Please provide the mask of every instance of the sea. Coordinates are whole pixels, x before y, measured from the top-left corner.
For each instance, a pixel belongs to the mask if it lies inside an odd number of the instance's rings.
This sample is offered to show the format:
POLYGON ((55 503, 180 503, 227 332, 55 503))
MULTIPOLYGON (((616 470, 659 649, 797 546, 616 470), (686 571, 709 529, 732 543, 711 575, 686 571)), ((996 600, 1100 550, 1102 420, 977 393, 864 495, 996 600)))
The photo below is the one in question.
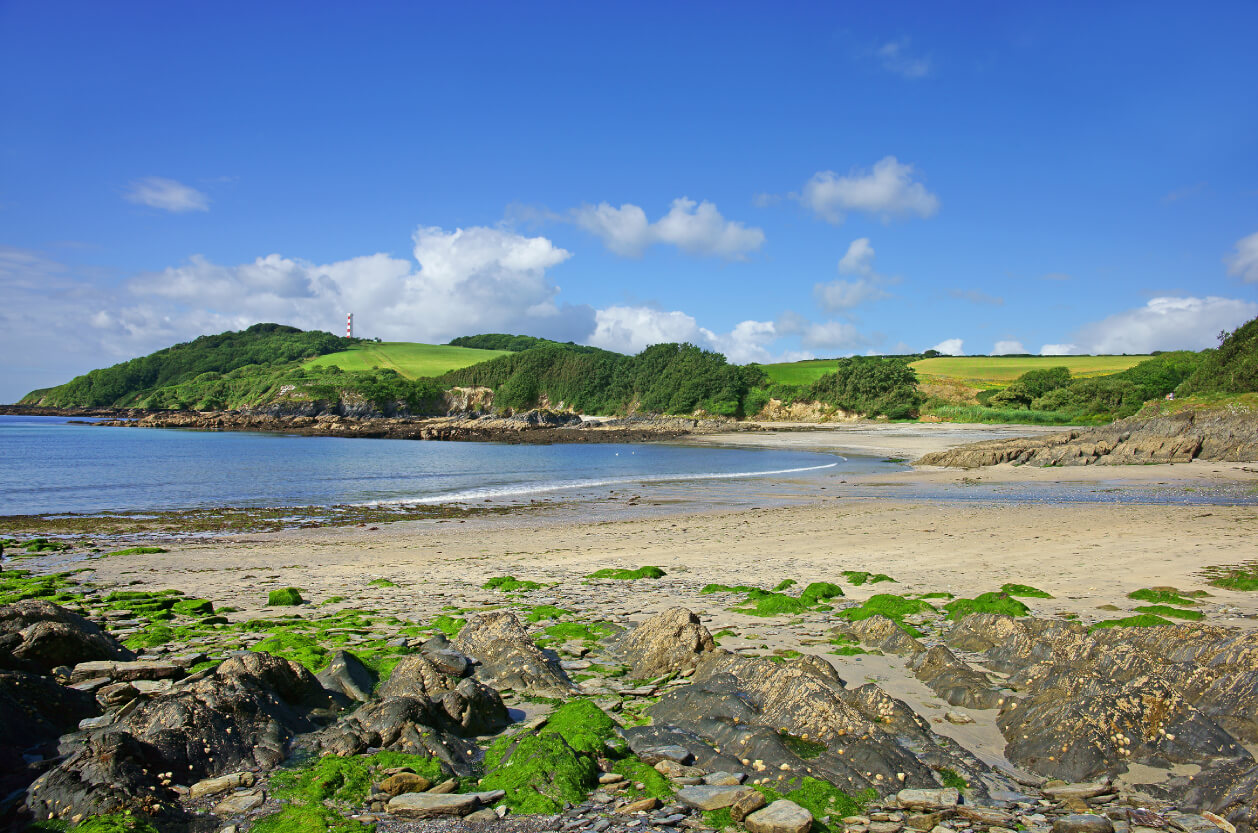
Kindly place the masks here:
POLYGON ((840 470, 849 473, 895 469, 883 461, 804 451, 701 447, 679 443, 530 445, 300 436, 287 434, 98 426, 56 417, 0 415, 0 515, 157 511, 201 508, 462 503, 526 503, 539 498, 586 499, 615 490, 667 486, 701 495, 717 495, 727 486, 738 492, 773 479, 821 478, 840 470))

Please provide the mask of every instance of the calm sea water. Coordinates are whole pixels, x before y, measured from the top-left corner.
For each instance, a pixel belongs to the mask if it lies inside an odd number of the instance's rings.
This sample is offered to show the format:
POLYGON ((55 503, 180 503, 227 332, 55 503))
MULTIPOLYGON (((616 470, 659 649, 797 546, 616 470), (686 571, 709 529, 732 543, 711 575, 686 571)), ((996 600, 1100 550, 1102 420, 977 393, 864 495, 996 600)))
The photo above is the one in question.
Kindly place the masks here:
POLYGON ((674 444, 519 445, 287 436, 274 434, 106 427, 70 424, 62 418, 0 416, 0 515, 239 506, 304 506, 383 502, 424 503, 483 500, 526 502, 535 497, 562 497, 642 484, 692 484, 698 491, 745 487, 773 478, 819 477, 889 468, 888 464, 810 452, 698 447, 674 444))

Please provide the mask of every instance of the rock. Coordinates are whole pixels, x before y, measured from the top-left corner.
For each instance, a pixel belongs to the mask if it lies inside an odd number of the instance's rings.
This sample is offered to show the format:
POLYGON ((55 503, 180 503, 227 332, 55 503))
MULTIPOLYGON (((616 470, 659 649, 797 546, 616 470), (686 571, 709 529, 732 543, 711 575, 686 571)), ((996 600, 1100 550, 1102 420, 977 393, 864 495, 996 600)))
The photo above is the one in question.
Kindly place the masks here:
POLYGON ((907 633, 896 622, 885 616, 875 615, 862 620, 844 623, 831 629, 831 634, 855 639, 864 645, 876 648, 884 652, 904 656, 914 656, 925 651, 925 646, 907 633))
POLYGON ((1044 795, 1055 800, 1082 799, 1088 799, 1111 792, 1111 782, 1107 779, 1098 782, 1069 784, 1058 786, 1045 786, 1040 790, 1044 795))
POLYGON ((457 779, 447 779, 430 788, 427 792, 434 794, 449 794, 457 791, 459 784, 457 779))
POLYGON ((780 799, 771 804, 746 816, 743 823, 749 833, 807 833, 811 828, 813 821, 811 813, 794 802, 784 799, 780 799))
POLYGON ((195 783, 189 788, 189 798, 194 800, 204 797, 218 794, 239 788, 245 788, 252 787, 255 782, 254 772, 243 771, 202 780, 195 783))
POLYGON ((232 794, 214 806, 214 813, 220 816, 246 813, 261 806, 266 799, 261 790, 232 794))
POLYGON ((481 805, 476 795, 463 794, 406 793, 390 799, 387 805, 387 811, 392 814, 404 817, 417 819, 447 817, 461 817, 469 815, 481 805))
POLYGON ((1017 817, 1009 813, 993 808, 968 805, 960 805, 955 808, 955 812, 958 817, 977 823, 986 825, 990 827, 1012 827, 1018 822, 1017 817))
POLYGON ((1004 703, 1005 697, 984 675, 956 657, 946 646, 936 645, 913 659, 909 664, 915 676, 951 705, 975 709, 988 709, 997 708, 1004 703))
POLYGON ((739 785, 744 782, 746 777, 744 773, 715 772, 704 776, 702 781, 706 784, 718 786, 730 786, 739 785))
POLYGON ((677 792, 677 800, 686 805, 704 811, 716 810, 731 806, 744 794, 756 791, 748 787, 736 786, 721 786, 700 785, 684 787, 677 792))
POLYGON ((665 746, 651 746, 633 750, 635 754, 644 764, 653 765, 666 760, 681 764, 687 764, 694 760, 694 756, 687 748, 677 745, 667 745, 665 746))
POLYGON ((28 768, 26 755, 35 754, 42 758, 51 758, 56 755, 58 737, 96 719, 108 722, 111 718, 95 718, 101 709, 91 694, 62 686, 47 677, 25 671, 0 671, 0 816, 4 813, 4 797, 23 791, 38 773, 28 768))
POLYGON ((315 728, 306 715, 311 708, 326 704, 326 694, 310 672, 296 664, 270 654, 245 652, 227 659, 209 673, 149 700, 136 700, 117 714, 114 723, 63 743, 67 758, 38 778, 27 791, 27 805, 37 819, 75 815, 100 815, 128 811, 177 817, 181 812, 176 795, 158 775, 165 772, 179 773, 182 778, 199 780, 251 767, 272 768, 286 757, 288 741, 295 735, 315 728))
POLYGON ((659 801, 652 797, 646 797, 623 805, 619 810, 619 812, 626 815, 652 811, 659 807, 659 801))
POLYGON ((489 805, 495 803, 503 799, 506 795, 505 790, 494 790, 472 793, 468 793, 476 798, 482 805, 489 805))
POLYGON ((439 703, 421 697, 396 697, 368 702, 333 725, 313 734, 306 742, 322 752, 343 756, 364 754, 368 749, 380 748, 435 757, 457 775, 471 776, 477 755, 475 744, 455 734, 462 727, 454 723, 439 703))
POLYGON ((1114 826, 1111 820, 1105 816, 1089 814, 1071 814, 1055 819, 1052 826, 1052 833, 1114 833, 1114 826))
POLYGON ((134 654, 90 621, 53 603, 38 599, 27 599, 0 607, 0 668, 46 674, 60 666, 72 666, 89 660, 109 660, 124 661, 134 659, 134 654))
POLYGON ((616 653, 631 666, 630 677, 641 679, 695 669, 699 655, 714 650, 715 643, 711 635, 695 614, 685 608, 674 608, 649 618, 624 635, 616 645, 616 653))
POLYGON ((624 776, 619 773, 611 772, 601 772, 598 778, 599 785, 617 784, 625 780, 624 776))
POLYGON ((469 814, 465 817, 465 821, 481 823, 494 822, 498 821, 500 817, 494 809, 490 808, 485 808, 475 811, 469 814))
POLYGON ((427 657, 421 654, 412 654, 403 657, 397 664, 387 680, 381 683, 376 693, 377 699, 387 699, 395 697, 424 697, 435 699, 455 687, 456 682, 437 668, 427 657))
POLYGON ((455 644, 457 648, 481 663, 475 674, 500 689, 507 688, 532 695, 567 697, 577 690, 554 657, 545 654, 533 643, 515 615, 508 612, 493 612, 470 617, 456 639, 455 644))
POLYGON ((474 679, 468 678, 459 681, 454 689, 441 695, 439 702, 444 712, 459 728, 462 733, 473 735, 495 734, 511 723, 506 707, 497 691, 474 679))
POLYGON ((411 792, 423 792, 429 790, 433 783, 426 778, 414 773, 397 773, 386 778, 380 785, 379 790, 392 797, 411 792))
POLYGON ((365 702, 370 699, 375 683, 375 675, 354 655, 345 651, 337 651, 332 657, 327 667, 316 674, 316 678, 325 689, 334 694, 343 696, 352 701, 365 702))
POLYGON ((766 806, 767 800, 761 792, 754 790, 740 794, 730 806, 731 818, 736 822, 743 822, 747 816, 761 809, 766 806))
POLYGON ((74 666, 71 675, 71 682, 75 683, 99 677, 107 677, 117 682, 148 681, 171 679, 180 679, 187 676, 184 668, 173 662, 158 660, 136 660, 134 661, 94 661, 82 662, 74 666))
POLYGON ((933 810, 955 808, 960 800, 960 792, 955 788, 948 787, 933 789, 901 789, 896 796, 899 806, 906 809, 933 810))
POLYGON ((973 718, 964 713, 953 711, 947 711, 944 716, 944 719, 953 724, 962 725, 972 724, 975 722, 973 718))
POLYGON ((449 676, 458 677, 463 677, 470 673, 472 665, 468 657, 451 647, 436 649, 425 649, 423 654, 433 665, 438 671, 449 676))

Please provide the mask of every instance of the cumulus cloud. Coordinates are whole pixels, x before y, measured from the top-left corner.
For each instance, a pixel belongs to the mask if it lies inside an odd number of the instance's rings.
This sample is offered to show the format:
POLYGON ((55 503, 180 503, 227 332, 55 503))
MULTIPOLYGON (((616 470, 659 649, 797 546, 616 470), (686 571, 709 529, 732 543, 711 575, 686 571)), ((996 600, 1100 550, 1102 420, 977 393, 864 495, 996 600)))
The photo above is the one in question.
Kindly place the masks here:
POLYGON ((975 304, 999 306, 1004 305, 1004 299, 1001 297, 989 295, 978 290, 970 289, 966 290, 960 289, 949 289, 948 294, 950 297, 970 302, 975 304))
POLYGON ((1066 343, 1068 344, 1046 344, 1041 347, 1040 351, 1040 355, 1045 356, 1063 356, 1079 354, 1080 350, 1077 345, 1066 343))
POLYGON ((892 73, 907 79, 919 79, 928 76, 933 68, 929 57, 911 54, 909 38, 904 38, 897 41, 888 42, 877 49, 876 54, 884 69, 892 73))
POLYGON ((645 211, 637 205, 626 203, 617 208, 605 202, 595 206, 587 205, 575 210, 572 215, 577 225, 598 236, 610 251, 624 256, 639 257, 650 247, 659 244, 671 244, 690 254, 720 257, 729 260, 745 259, 746 254, 758 250, 766 239, 763 231, 723 217, 712 202, 697 202, 682 196, 672 202, 669 212, 655 222, 648 221, 645 211))
POLYGON ((893 156, 886 156, 875 164, 871 170, 854 169, 845 176, 841 176, 830 170, 817 172, 804 186, 798 199, 823 219, 835 224, 842 223, 847 212, 858 211, 882 217, 884 221, 894 218, 916 216, 928 218, 938 212, 939 198, 914 179, 915 171, 912 165, 902 164, 893 156))
POLYGON ((174 180, 158 177, 147 177, 132 181, 124 196, 128 201, 174 213, 209 210, 209 198, 203 192, 174 180))
POLYGON ((700 326, 694 317, 682 311, 668 311, 648 306, 613 306, 595 311, 595 330, 585 342, 601 348, 629 354, 637 353, 649 345, 670 342, 687 342, 722 353, 731 362, 741 364, 752 362, 791 361, 812 357, 808 352, 774 352, 770 346, 784 335, 792 334, 781 331, 773 321, 746 320, 738 323, 729 332, 721 333, 700 326))
POLYGON ((1213 296, 1203 297, 1158 297, 1149 300, 1145 306, 1121 312, 1080 328, 1071 339, 1081 352, 1097 354, 1146 353, 1156 350, 1201 350, 1215 345, 1218 333, 1234 328, 1258 315, 1258 303, 1213 296))
POLYGON ((1013 340, 1002 340, 995 343, 991 355, 1023 354, 1028 352, 1020 341, 1013 340))
POLYGON ((1243 281, 1258 283, 1258 231, 1239 240, 1235 245, 1235 250, 1225 258, 1228 274, 1238 277, 1243 281))
POLYGON ((845 311, 868 301, 877 300, 891 296, 879 285, 890 280, 874 271, 873 264, 875 252, 868 238, 859 238, 851 243, 838 264, 838 273, 858 277, 854 280, 840 279, 826 283, 814 284, 814 297, 820 307, 829 312, 845 311))
POLYGON ((809 350, 826 350, 832 352, 849 352, 869 346, 873 339, 860 332, 856 326, 848 322, 831 320, 820 322, 815 322, 794 312, 787 312, 779 317, 775 325, 777 332, 783 335, 799 335, 801 346, 809 350))
POLYGON ((951 338, 944 340, 930 348, 943 354, 956 356, 963 355, 963 340, 960 338, 951 338))

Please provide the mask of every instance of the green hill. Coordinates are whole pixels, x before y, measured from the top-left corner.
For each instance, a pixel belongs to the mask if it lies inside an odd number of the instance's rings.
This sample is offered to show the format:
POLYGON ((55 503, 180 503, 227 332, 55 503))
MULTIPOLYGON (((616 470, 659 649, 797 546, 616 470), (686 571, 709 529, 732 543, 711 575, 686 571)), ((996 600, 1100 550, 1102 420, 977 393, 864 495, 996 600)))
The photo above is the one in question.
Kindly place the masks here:
POLYGON ((345 371, 358 372, 384 369, 393 370, 406 379, 430 378, 504 355, 510 351, 502 349, 476 349, 467 347, 403 342, 362 342, 342 351, 321 355, 306 362, 307 367, 337 367, 345 371))
MULTIPOLYGON (((942 356, 918 359, 909 364, 921 380, 961 383, 980 389, 1007 384, 1028 371, 1065 365, 1076 378, 1116 373, 1133 367, 1148 356, 1127 356, 942 356)), ((797 385, 810 384, 825 374, 834 372, 839 364, 839 359, 815 359, 795 362, 763 365, 763 369, 774 383, 797 385)))
POLYGON ((34 391, 22 399, 21 404, 55 407, 122 407, 131 406, 168 407, 164 405, 144 405, 154 393, 184 384, 207 375, 221 375, 251 368, 255 371, 289 364, 347 348, 354 342, 322 331, 304 331, 284 325, 261 323, 242 331, 200 337, 132 360, 89 372, 56 387, 34 391))

